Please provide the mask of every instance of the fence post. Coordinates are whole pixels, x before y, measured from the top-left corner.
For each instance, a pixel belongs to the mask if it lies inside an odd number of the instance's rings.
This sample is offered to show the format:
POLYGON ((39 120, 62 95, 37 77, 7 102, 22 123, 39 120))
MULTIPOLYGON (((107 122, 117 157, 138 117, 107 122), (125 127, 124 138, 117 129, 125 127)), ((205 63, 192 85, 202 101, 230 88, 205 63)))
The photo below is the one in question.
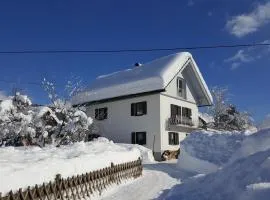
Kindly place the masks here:
POLYGON ((111 161, 111 170, 110 168, 111 173, 110 178, 112 183, 114 183, 114 165, 111 161))

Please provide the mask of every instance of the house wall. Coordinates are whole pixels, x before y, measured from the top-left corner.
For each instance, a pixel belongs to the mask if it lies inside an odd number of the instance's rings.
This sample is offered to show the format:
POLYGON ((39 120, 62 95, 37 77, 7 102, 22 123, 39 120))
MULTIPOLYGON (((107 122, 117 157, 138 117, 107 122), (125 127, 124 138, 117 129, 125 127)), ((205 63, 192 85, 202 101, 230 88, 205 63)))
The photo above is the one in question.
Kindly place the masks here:
POLYGON ((161 146, 160 139, 160 94, 152 94, 154 95, 143 96, 120 100, 115 101, 92 105, 87 108, 87 115, 92 117, 98 128, 101 135, 110 139, 115 142, 124 143, 131 143, 131 133, 134 132, 146 131, 146 147, 152 149, 154 148, 154 152, 161 154, 160 153, 161 146), (142 116, 131 116, 131 103, 141 102, 142 101, 147 101, 147 114, 142 116), (99 121, 100 120, 95 120, 95 108, 101 108, 106 106, 108 109, 108 115, 107 119, 99 121))
POLYGON ((169 145, 169 132, 178 132, 179 134, 179 142, 180 142, 186 137, 187 133, 190 133, 192 129, 188 128, 190 127, 185 127, 185 128, 180 126, 174 129, 171 128, 169 131, 168 124, 168 119, 170 118, 171 114, 171 104, 178 105, 178 106, 190 108, 192 111, 192 119, 194 123, 194 127, 198 127, 198 108, 196 104, 194 103, 181 100, 177 97, 168 96, 166 93, 161 93, 160 96, 160 120, 161 146, 161 152, 165 151, 166 150, 177 150, 179 147, 179 145, 169 145))
POLYGON ((182 74, 182 71, 180 71, 172 80, 166 88, 166 91, 162 93, 172 97, 177 98, 180 100, 183 100, 189 102, 196 103, 194 96, 192 94, 189 85, 191 84, 185 78, 182 74), (186 83, 186 99, 183 99, 183 98, 179 96, 177 86, 177 78, 179 77, 185 79, 186 83))
POLYGON ((195 98, 192 93, 190 89, 190 84, 188 80, 183 76, 182 71, 179 71, 178 73, 169 84, 166 88, 165 92, 160 93, 160 119, 161 125, 160 123, 161 141, 161 153, 165 150, 177 150, 179 147, 179 145, 169 145, 169 137, 168 139, 169 132, 178 132, 179 134, 179 141, 181 142, 192 129, 186 128, 177 127, 177 128, 169 130, 168 127, 168 119, 170 118, 171 114, 171 104, 178 105, 178 106, 190 108, 192 111, 192 119, 195 124, 194 127, 198 127, 198 108, 196 104, 195 98), (179 96, 177 88, 177 78, 179 77, 185 79, 186 83, 186 99, 183 98, 179 96))

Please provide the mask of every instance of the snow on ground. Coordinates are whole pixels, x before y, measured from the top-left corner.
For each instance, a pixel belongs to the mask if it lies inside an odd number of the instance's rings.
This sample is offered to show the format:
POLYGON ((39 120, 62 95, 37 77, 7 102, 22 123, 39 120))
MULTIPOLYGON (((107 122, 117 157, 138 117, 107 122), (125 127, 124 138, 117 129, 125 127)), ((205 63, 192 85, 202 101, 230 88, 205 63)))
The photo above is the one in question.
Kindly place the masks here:
MULTIPOLYGON (((217 171, 204 176, 201 176, 195 179, 191 179, 181 184, 176 185, 167 195, 165 199, 181 199, 186 200, 199 199, 203 200, 205 199, 222 200, 231 199, 229 200, 244 199, 269 199, 270 193, 270 129, 262 130, 252 135, 246 136, 244 140, 241 142, 239 147, 234 149, 235 151, 229 159, 225 159, 229 162, 224 165, 217 171)), ((211 147, 211 137, 209 137, 208 145, 211 147)), ((192 147, 193 155, 198 155, 196 151, 195 153, 192 147)), ((193 148, 195 143, 190 143, 193 148)), ((209 149, 205 149, 206 152, 209 152, 209 149)), ((217 150, 219 150, 219 146, 217 144, 217 150)), ((192 157, 192 161, 197 157, 192 157)), ((205 143, 206 139, 201 141, 205 143)), ((178 162, 182 161, 180 157, 178 162)), ((207 156, 203 158, 209 159, 207 156)), ((201 165, 204 167, 207 165, 201 165)))
POLYGON ((6 147, 0 148, 0 191, 5 193, 11 190, 16 190, 21 187, 32 186, 54 180, 56 174, 60 174, 64 177, 66 177, 84 173, 110 166, 111 162, 117 164, 137 160, 140 156, 140 151, 136 148, 125 147, 124 145, 118 145, 104 138, 100 138, 95 141, 86 143, 76 143, 72 145, 57 147, 50 146, 42 148, 31 146, 33 147, 6 147))
POLYGON ((203 132, 200 136, 194 133, 190 134, 183 142, 184 150, 182 150, 177 164, 176 161, 158 162, 154 162, 151 150, 138 145, 126 144, 115 144, 104 138, 99 138, 97 141, 88 143, 78 143, 71 146, 60 147, 58 151, 51 149, 42 149, 35 147, 26 149, 14 148, 4 148, 0 149, 1 177, 0 190, 6 189, 6 191, 11 188, 6 186, 10 182, 2 181, 2 177, 8 180, 11 179, 19 182, 16 188, 20 187, 23 181, 38 181, 40 171, 51 174, 51 177, 44 176, 41 181, 53 179, 56 173, 60 172, 63 176, 77 173, 81 173, 85 170, 94 169, 108 164, 112 161, 126 162, 127 161, 137 159, 138 156, 142 156, 144 165, 143 176, 138 179, 124 181, 123 184, 111 186, 101 193, 100 197, 97 193, 91 200, 104 199, 116 200, 133 199, 155 199, 159 200, 164 199, 181 199, 186 200, 199 199, 204 200, 208 199, 219 200, 246 200, 257 199, 268 200, 270 195, 270 129, 266 129, 250 135, 244 133, 214 132, 203 132), (18 180, 16 176, 23 171, 27 171, 22 180, 18 180), (66 167, 70 165, 72 169, 66 167), (32 162, 36 165, 31 166, 32 162), (61 165, 61 169, 57 167, 61 165), (44 165, 45 162, 48 166, 44 165))
POLYGON ((111 192, 106 193, 105 195, 101 197, 104 200, 117 200, 121 199, 126 200, 138 200, 155 199, 159 197, 162 193, 164 190, 168 190, 170 189, 175 185, 180 183, 180 181, 175 178, 171 177, 169 174, 158 170, 159 168, 157 163, 153 169, 149 169, 145 168, 143 172, 143 176, 140 178, 126 185, 124 185, 120 186, 120 188, 111 192))
MULTIPOLYGON (((188 135, 186 139, 182 141, 180 146, 181 150, 185 152, 185 155, 189 155, 197 159, 203 160, 214 164, 220 166, 228 162, 232 155, 237 149, 241 147, 241 143, 246 137, 246 133, 236 132, 224 132, 226 131, 221 132, 217 131, 216 132, 210 131, 212 132, 206 131, 195 131, 188 135)), ((179 162, 179 167, 181 167, 181 162, 179 162)), ((182 156, 178 157, 181 158, 182 156)))
POLYGON ((117 145, 123 146, 129 149, 131 149, 135 148, 139 150, 140 152, 140 153, 143 163, 150 163, 155 162, 155 159, 154 159, 152 150, 140 145, 134 144, 119 144, 117 145))
POLYGON ((269 199, 270 193, 270 188, 263 183, 270 183, 270 149, 268 150, 259 152, 244 158, 240 159, 218 171, 214 173, 211 173, 201 178, 195 179, 179 185, 175 186, 169 193, 166 199, 180 199, 184 200, 186 199, 191 200, 195 199, 208 200, 224 200, 231 199, 229 200, 248 199, 269 199), (252 191, 246 188, 252 188, 251 184, 256 184, 256 189, 252 191), (264 189, 263 193, 257 190, 258 186, 263 187, 264 184, 264 189))
POLYGON ((194 172, 201 173, 205 174, 213 172, 218 170, 218 166, 205 160, 202 160, 195 157, 189 155, 185 150, 186 149, 181 149, 181 154, 178 160, 177 167, 181 169, 183 169, 194 172))

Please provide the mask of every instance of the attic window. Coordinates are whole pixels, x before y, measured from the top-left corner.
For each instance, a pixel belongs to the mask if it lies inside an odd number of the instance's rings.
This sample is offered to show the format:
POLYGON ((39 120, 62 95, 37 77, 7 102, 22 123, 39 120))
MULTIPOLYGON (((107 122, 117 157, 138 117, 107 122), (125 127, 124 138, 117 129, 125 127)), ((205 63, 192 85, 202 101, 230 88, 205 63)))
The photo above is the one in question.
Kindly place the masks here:
POLYGON ((177 79, 177 90, 180 97, 185 98, 186 98, 186 81, 183 79, 179 77, 177 79))

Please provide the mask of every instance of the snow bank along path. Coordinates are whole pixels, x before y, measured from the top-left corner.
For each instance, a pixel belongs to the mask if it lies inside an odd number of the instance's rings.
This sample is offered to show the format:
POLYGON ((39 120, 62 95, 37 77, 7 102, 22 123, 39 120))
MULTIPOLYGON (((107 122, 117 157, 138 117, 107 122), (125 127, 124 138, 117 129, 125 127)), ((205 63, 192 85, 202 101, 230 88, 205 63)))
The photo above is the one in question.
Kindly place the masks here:
POLYGON ((104 138, 100 138, 95 141, 86 143, 76 143, 72 145, 58 147, 49 146, 44 148, 34 147, 6 147, 0 148, 0 192, 5 193, 11 190, 15 190, 29 186, 33 186, 36 184, 40 184, 54 180, 56 174, 61 174, 63 178, 92 171, 95 170, 110 166, 111 162, 118 164, 136 160, 141 156, 140 151, 136 148, 127 147, 115 144, 111 141, 104 138))
MULTIPOLYGON (((185 182, 174 187, 167 196, 166 199, 186 199, 191 200, 195 199, 208 200, 225 200, 229 199, 234 200, 246 200, 257 199, 268 200, 270 195, 270 129, 266 129, 257 132, 251 135, 246 135, 242 141, 237 146, 233 145, 229 146, 228 152, 224 152, 225 159, 219 151, 220 158, 214 156, 214 154, 209 151, 211 149, 215 151, 214 147, 216 146, 216 150, 220 151, 219 144, 227 144, 228 141, 224 140, 225 136, 221 137, 219 142, 216 141, 214 145, 210 144, 212 140, 211 135, 203 135, 197 137, 205 138, 199 146, 204 146, 203 152, 197 152, 198 148, 192 148, 197 145, 195 141, 191 142, 192 138, 189 139, 190 147, 188 155, 192 162, 190 162, 184 165, 180 164, 181 158, 180 157, 178 166, 181 168, 186 165, 192 166, 192 163, 200 154, 200 161, 198 167, 202 166, 202 169, 196 171, 202 171, 205 167, 204 163, 205 161, 214 163, 220 167, 216 171, 216 172, 185 182), (218 165, 218 161, 223 161, 223 160, 227 162, 222 162, 218 165), (215 157, 210 158, 211 155, 215 157)), ((189 160, 185 158, 181 159, 187 161, 189 160)), ((240 137, 236 135, 232 137, 240 137)))

